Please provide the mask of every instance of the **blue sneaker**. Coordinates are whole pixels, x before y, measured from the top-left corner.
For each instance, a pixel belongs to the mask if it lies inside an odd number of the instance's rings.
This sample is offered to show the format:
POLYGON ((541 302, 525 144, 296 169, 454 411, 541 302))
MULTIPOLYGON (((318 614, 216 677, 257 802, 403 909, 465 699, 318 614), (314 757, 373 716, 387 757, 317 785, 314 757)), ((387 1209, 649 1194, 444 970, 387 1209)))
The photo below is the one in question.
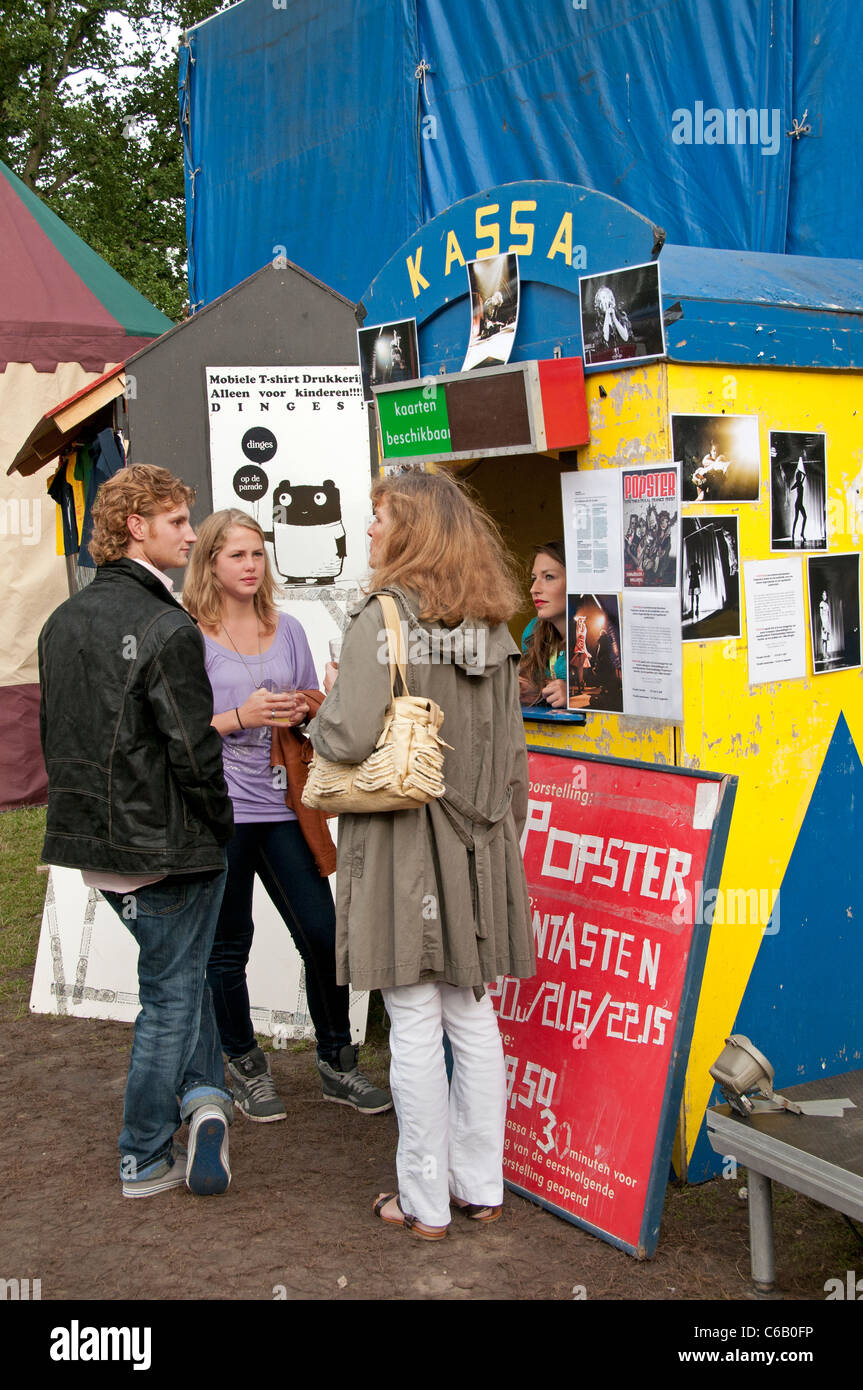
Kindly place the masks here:
POLYGON ((202 1196, 225 1193, 232 1179, 228 1160, 228 1125, 223 1111, 216 1105, 206 1104, 197 1108, 192 1114, 189 1131, 187 1168, 185 1182, 191 1192, 202 1196))

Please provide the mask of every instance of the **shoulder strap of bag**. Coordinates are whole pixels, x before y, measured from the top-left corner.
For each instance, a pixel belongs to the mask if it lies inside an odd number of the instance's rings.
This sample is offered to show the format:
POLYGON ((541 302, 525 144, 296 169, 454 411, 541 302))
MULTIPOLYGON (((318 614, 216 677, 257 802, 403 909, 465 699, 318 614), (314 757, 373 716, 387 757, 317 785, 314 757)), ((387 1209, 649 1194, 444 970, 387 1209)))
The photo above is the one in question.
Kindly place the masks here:
POLYGON ((389 594, 379 593, 375 595, 380 605, 388 635, 388 650, 391 686, 391 696, 395 698, 395 674, 398 669, 404 692, 408 694, 408 686, 406 676, 406 656, 403 630, 398 608, 393 598, 389 594))

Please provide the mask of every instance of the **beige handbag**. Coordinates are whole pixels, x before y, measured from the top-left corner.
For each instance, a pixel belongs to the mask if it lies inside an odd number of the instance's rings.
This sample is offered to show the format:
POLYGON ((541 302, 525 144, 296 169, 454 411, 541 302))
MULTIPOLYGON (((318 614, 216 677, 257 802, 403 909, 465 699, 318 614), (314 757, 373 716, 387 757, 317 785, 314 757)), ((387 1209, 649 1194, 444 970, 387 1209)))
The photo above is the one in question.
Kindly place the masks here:
POLYGON ((389 595, 377 594, 388 633, 391 700, 382 732, 375 750, 359 764, 333 763, 314 753, 302 798, 306 806, 332 814, 358 814, 415 809, 444 794, 443 769, 443 749, 449 747, 438 734, 445 715, 434 701, 418 696, 395 696, 395 674, 398 669, 403 689, 407 691, 403 637, 397 605, 389 595))

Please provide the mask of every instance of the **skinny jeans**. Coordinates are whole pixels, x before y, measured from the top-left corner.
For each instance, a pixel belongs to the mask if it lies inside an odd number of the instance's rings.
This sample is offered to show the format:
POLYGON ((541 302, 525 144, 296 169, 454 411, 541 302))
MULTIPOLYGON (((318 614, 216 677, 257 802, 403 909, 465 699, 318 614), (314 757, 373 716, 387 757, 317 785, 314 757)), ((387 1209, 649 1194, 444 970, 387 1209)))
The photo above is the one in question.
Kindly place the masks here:
POLYGON ((308 1006, 316 1034, 319 1058, 338 1066, 340 1048, 350 1043, 349 988, 336 983, 335 946, 335 912, 329 884, 320 874, 296 820, 240 823, 226 849, 228 874, 207 971, 222 1047, 229 1060, 244 1055, 256 1045, 245 972, 253 940, 252 895, 256 873, 284 922, 303 961, 308 1006))

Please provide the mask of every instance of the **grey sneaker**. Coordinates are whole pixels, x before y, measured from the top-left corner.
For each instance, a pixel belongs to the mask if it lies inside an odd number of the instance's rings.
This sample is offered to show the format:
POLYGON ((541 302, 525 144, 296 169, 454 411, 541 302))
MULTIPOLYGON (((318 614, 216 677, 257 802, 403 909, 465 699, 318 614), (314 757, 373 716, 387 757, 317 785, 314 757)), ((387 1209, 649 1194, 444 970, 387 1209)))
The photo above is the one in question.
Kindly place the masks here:
POLYGON ((139 1198, 152 1196, 175 1187, 186 1185, 187 1155, 185 1148, 175 1142, 172 1163, 167 1160, 158 1174, 144 1179, 135 1179, 131 1175, 122 1177, 122 1193, 125 1198, 139 1198))
POLYGON ((286 1118, 286 1110, 274 1087, 267 1057, 256 1045, 248 1053, 228 1061, 228 1069, 232 1083, 232 1090, 235 1106, 250 1120, 261 1123, 275 1122, 286 1118))
POLYGON ((350 1106, 364 1114, 379 1114, 392 1109, 393 1103, 389 1091, 375 1086, 358 1068, 358 1047, 347 1045, 341 1049, 338 1069, 319 1058, 315 1059, 323 1084, 323 1099, 350 1106))

